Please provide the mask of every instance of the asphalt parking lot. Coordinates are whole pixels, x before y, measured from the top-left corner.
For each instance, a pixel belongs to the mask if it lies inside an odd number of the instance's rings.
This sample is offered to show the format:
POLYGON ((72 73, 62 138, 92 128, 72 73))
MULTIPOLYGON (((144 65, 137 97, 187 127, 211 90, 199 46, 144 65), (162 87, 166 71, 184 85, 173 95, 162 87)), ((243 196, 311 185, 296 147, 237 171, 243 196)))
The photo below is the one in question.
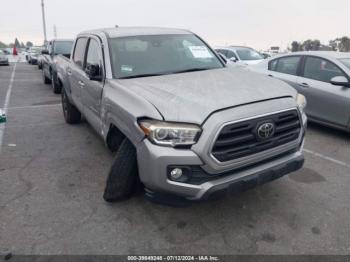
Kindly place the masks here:
POLYGON ((23 63, 11 63, 10 67, 0 66, 0 108, 7 104, 7 124, 2 126, 3 138, 0 132, 0 241, 0 253, 27 254, 219 254, 350 254, 350 135, 316 125, 309 125, 305 147, 306 164, 302 170, 251 191, 216 201, 193 204, 184 208, 175 208, 153 204, 140 195, 125 202, 111 205, 104 202, 102 197, 106 176, 114 156, 104 147, 104 143, 85 122, 71 127, 64 122, 59 96, 52 93, 50 86, 43 84, 40 71, 37 67, 23 63))

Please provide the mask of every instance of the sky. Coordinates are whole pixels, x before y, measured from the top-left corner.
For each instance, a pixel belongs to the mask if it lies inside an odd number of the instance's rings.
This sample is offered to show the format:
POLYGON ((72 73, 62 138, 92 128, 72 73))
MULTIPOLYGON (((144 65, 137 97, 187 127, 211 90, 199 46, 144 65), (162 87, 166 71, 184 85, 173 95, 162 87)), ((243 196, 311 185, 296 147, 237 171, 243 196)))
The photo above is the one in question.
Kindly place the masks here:
MULTIPOLYGON (((56 25, 58 38, 74 38, 79 32, 90 29, 105 27, 122 26, 159 26, 189 29, 199 35, 212 45, 246 45, 261 50, 265 50, 272 46, 280 46, 284 48, 294 40, 319 39, 325 43, 334 38, 346 35, 350 36, 350 28, 348 22, 350 7, 350 0, 45 0, 46 23, 48 40, 54 37, 54 25, 56 25)), ((16 36, 22 42, 31 41, 37 44, 43 44, 43 31, 41 11, 41 0, 18 0, 14 1, 0 0, 1 11, 0 20, 0 41, 7 43, 13 42, 16 36)))

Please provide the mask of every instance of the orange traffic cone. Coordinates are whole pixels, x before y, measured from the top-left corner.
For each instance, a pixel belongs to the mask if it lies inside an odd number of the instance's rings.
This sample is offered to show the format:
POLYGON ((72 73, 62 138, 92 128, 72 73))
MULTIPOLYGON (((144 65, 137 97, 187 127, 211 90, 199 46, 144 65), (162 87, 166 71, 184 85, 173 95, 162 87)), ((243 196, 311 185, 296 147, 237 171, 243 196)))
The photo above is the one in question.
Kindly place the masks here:
POLYGON ((13 55, 15 55, 13 56, 18 55, 17 50, 15 45, 14 44, 13 51, 13 55))

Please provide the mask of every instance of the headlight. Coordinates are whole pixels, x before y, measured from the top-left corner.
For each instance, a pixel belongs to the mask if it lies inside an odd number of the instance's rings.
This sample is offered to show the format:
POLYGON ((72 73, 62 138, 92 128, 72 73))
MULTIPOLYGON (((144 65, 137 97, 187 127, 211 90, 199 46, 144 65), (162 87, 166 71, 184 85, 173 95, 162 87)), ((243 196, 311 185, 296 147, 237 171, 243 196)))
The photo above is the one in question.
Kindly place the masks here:
POLYGON ((304 95, 298 93, 296 97, 296 101, 299 109, 301 113, 304 113, 304 110, 307 104, 307 103, 306 99, 304 95))
POLYGON ((158 145, 175 147, 176 146, 186 146, 195 144, 197 141, 201 132, 201 128, 197 125, 180 123, 174 123, 152 120, 143 120, 139 122, 141 128, 150 141, 158 145))

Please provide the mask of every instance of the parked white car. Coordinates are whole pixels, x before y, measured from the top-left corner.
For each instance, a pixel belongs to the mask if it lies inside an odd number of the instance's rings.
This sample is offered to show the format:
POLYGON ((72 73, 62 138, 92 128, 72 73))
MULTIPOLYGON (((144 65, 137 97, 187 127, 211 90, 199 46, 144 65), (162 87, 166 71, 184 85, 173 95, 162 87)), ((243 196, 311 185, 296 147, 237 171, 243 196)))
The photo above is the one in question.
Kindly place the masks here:
POLYGON ((214 48, 217 52, 225 56, 229 61, 234 62, 238 62, 247 65, 257 64, 264 60, 264 57, 257 51, 252 48, 248 47, 240 46, 231 46, 227 47, 218 47, 214 48))

